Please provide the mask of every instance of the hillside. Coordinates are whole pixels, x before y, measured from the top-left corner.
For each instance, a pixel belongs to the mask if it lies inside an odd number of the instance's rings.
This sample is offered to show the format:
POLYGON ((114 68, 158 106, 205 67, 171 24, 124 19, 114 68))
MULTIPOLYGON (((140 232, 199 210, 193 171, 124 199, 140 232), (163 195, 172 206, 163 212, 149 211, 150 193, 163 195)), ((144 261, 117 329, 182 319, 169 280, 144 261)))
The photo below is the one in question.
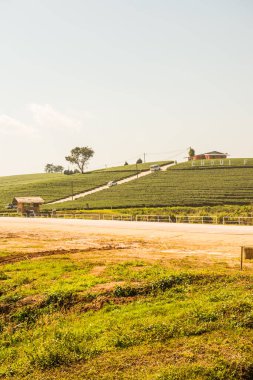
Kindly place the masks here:
MULTIPOLYGON (((42 196, 46 202, 60 199, 72 195, 72 183, 73 185, 73 193, 77 194, 84 191, 92 189, 105 184, 112 180, 119 180, 135 174, 137 173, 136 167, 140 171, 147 170, 152 163, 146 163, 144 164, 115 167, 98 171, 88 172, 84 174, 67 175, 61 174, 43 174, 21 175, 2 177, 0 177, 0 209, 4 210, 7 204, 12 202, 13 197, 18 196, 42 196)), ((160 162, 161 165, 167 162, 160 162)))
POLYGON ((68 202, 57 205, 57 208, 72 209, 81 209, 88 203, 90 208, 109 208, 155 206, 196 206, 233 204, 238 205, 250 204, 253 200, 253 159, 247 159, 247 163, 244 165, 244 159, 230 159, 230 165, 224 166, 220 165, 220 160, 216 160, 213 166, 208 161, 203 168, 198 161, 194 162, 194 166, 189 162, 172 166, 165 172, 158 172, 151 175, 123 185, 117 186, 72 202, 68 202))

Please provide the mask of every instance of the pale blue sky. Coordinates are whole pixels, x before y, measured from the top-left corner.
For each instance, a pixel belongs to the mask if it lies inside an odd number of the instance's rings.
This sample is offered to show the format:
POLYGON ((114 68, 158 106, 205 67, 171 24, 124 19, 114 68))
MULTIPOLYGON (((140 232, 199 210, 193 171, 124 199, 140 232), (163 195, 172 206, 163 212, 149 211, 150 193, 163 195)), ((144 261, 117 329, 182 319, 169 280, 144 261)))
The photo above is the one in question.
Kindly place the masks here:
POLYGON ((41 172, 47 162, 68 166, 64 159, 72 147, 89 145, 97 152, 89 168, 134 161, 146 151, 148 160, 184 157, 186 148, 191 145, 199 152, 218 150, 228 152, 233 156, 253 156, 253 4, 251 0, 62 0, 0 0, 0 167, 0 175, 20 173, 41 172))

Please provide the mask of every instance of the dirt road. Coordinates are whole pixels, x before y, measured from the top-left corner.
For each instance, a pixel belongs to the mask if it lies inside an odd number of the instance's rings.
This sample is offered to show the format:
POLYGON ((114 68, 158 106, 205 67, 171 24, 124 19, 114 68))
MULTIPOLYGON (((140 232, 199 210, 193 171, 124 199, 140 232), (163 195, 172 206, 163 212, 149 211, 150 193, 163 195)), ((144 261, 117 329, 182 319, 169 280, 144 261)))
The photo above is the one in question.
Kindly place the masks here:
POLYGON ((0 258, 6 257, 15 253, 36 255, 53 252, 52 254, 66 251, 75 253, 80 250, 92 252, 104 250, 106 259, 106 252, 113 250, 117 251, 117 258, 141 258, 159 260, 182 257, 196 257, 197 259, 209 256, 210 259, 215 257, 224 260, 239 259, 241 245, 253 245, 253 227, 247 226, 235 226, 178 224, 143 222, 99 221, 77 220, 18 218, 0 218, 0 258))

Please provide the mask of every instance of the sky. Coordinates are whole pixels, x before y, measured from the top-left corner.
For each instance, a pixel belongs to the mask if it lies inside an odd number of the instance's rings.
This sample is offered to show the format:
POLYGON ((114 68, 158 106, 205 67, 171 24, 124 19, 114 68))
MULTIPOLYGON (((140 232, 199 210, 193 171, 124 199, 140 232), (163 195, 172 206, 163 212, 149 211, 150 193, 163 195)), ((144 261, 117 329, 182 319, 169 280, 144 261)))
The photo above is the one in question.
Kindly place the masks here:
POLYGON ((146 161, 174 159, 183 160, 187 153, 187 148, 191 146, 199 153, 215 150, 228 153, 233 157, 253 157, 253 0, 0 0, 0 175, 6 175, 43 172, 45 165, 51 163, 70 167, 64 158, 75 146, 90 146, 96 153, 90 162, 89 169, 134 162, 146 152, 146 161))

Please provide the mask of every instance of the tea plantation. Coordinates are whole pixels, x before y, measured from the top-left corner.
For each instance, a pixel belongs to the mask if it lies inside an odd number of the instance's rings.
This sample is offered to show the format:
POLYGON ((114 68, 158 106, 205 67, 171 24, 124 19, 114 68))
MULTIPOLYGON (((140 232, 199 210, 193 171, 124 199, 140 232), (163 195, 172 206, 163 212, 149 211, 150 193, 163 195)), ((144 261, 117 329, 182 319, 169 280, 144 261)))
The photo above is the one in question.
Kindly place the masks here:
POLYGON ((100 208, 145 207, 174 206, 188 206, 225 205, 244 205, 253 203, 253 166, 252 168, 253 160, 248 159, 246 166, 243 159, 231 160, 231 166, 221 166, 218 159, 212 167, 210 162, 205 162, 206 166, 202 167, 199 162, 195 162, 193 167, 190 162, 172 166, 165 172, 156 172, 151 175, 99 193, 88 196, 82 199, 58 205, 58 208, 73 209, 82 209, 87 202, 90 208, 100 208))
MULTIPOLYGON (((117 167, 98 171, 88 172, 85 174, 66 175, 62 174, 42 174, 20 175, 4 177, 0 177, 0 209, 4 210, 7 204, 11 203, 13 198, 16 196, 42 196, 46 202, 60 199, 72 195, 72 183, 74 195, 75 194, 104 185, 112 180, 119 180, 135 174, 137 172, 136 168, 140 171, 147 170, 152 163, 147 163, 145 164, 133 165, 117 167)), ((165 162, 160 162, 160 164, 167 163, 165 162)))

